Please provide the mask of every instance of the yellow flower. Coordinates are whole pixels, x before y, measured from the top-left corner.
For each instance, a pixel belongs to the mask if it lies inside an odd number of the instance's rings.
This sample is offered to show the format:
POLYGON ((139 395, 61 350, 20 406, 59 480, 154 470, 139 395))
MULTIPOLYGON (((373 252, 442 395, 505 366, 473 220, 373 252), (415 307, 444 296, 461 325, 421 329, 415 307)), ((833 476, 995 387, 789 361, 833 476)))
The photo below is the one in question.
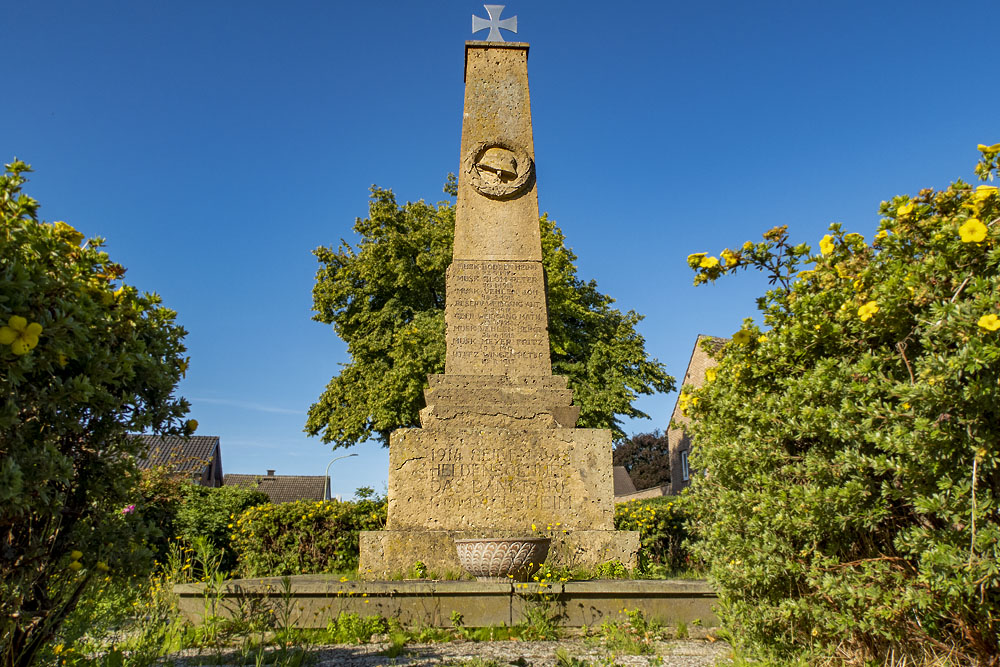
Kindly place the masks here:
POLYGON ((717 369, 714 367, 706 369, 705 374, 705 382, 711 382, 715 380, 717 375, 717 369))
POLYGON ((759 344, 760 342, 761 344, 766 343, 768 339, 767 339, 766 335, 763 335, 757 338, 759 344))
POLYGON ((104 562, 100 561, 96 563, 96 567, 98 570, 106 572, 110 569, 108 565, 104 562))
POLYGON ((987 228, 981 221, 976 218, 971 218, 959 227, 959 232, 962 242, 968 243, 971 242, 982 242, 985 238, 987 234, 987 228))
POLYGON ((858 315, 862 321, 870 320, 873 315, 879 311, 879 307, 875 301, 870 301, 858 308, 858 315))
POLYGON ((901 408, 905 410, 909 410, 911 406, 910 405, 909 403, 905 402, 901 404, 901 408))
POLYGON ((982 316, 978 321, 978 326, 987 331, 997 331, 1000 327, 1000 318, 994 313, 990 313, 982 316))
POLYGON ((75 550, 70 553, 71 560, 78 560, 82 558, 83 554, 80 550, 75 550))
POLYGON ((979 185, 974 193, 974 196, 977 201, 986 199, 990 197, 998 194, 998 186, 983 185, 979 185))
POLYGON ((829 254, 833 251, 835 246, 832 239, 831 235, 826 235, 820 239, 820 247, 821 253, 825 255, 829 254))
POLYGON ((982 144, 977 144, 977 149, 981 152, 1000 152, 1000 143, 989 146, 982 144))
POLYGON ((82 564, 77 560, 73 560, 68 566, 70 570, 74 571, 78 571, 82 568, 82 564))
POLYGON ((707 256, 709 257, 704 257, 700 260, 699 265, 700 268, 711 268, 716 266, 719 264, 719 260, 713 256, 707 256))
POLYGON ((844 236, 845 242, 860 246, 865 248, 864 238, 861 234, 855 233, 850 233, 844 236))
POLYGON ((890 231, 883 229, 876 233, 875 237, 874 237, 876 241, 880 241, 888 237, 890 231))
POLYGON ((678 400, 678 405, 683 415, 687 415, 687 412, 690 407, 696 403, 693 401, 691 395, 684 393, 680 393, 678 400))
POLYGON ((749 343, 751 339, 750 333, 747 331, 742 329, 733 335, 732 341, 737 344, 742 345, 749 343))
POLYGON ((61 238, 72 245, 78 245, 80 241, 84 239, 84 235, 68 224, 58 220, 54 225, 55 230, 61 238))
POLYGON ((908 202, 902 205, 897 208, 896 213, 897 217, 900 218, 906 217, 908 215, 912 212, 914 208, 914 204, 912 202, 908 202))
POLYGON ((726 265, 730 266, 738 262, 738 255, 731 250, 727 248, 720 253, 726 265))
POLYGON ((10 317, 6 326, 0 327, 0 344, 10 345, 11 351, 16 355, 26 354, 38 344, 38 338, 42 331, 41 325, 36 322, 28 323, 24 317, 15 315, 10 317))
POLYGON ((697 268, 702 260, 706 255, 707 253, 702 252, 700 253, 695 253, 688 255, 687 260, 688 265, 693 268, 697 268))

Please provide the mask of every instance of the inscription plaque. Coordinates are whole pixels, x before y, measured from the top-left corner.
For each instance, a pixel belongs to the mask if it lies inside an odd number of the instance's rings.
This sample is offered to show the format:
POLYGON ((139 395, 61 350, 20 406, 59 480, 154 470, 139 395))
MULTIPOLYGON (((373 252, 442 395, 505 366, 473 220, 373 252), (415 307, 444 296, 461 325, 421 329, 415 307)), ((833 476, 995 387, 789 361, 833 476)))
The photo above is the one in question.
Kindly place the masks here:
POLYGON ((613 515, 610 475, 594 474, 594 461, 610 449, 610 435, 607 431, 583 429, 551 430, 465 429, 458 428, 435 432, 425 429, 400 430, 393 433, 390 451, 389 510, 389 528, 460 529, 480 528, 526 530, 534 523, 546 526, 558 524, 567 529, 592 528, 610 528, 613 515))
POLYGON ((446 374, 520 375, 551 375, 543 269, 540 262, 455 260, 448 269, 446 313, 447 338, 446 374))

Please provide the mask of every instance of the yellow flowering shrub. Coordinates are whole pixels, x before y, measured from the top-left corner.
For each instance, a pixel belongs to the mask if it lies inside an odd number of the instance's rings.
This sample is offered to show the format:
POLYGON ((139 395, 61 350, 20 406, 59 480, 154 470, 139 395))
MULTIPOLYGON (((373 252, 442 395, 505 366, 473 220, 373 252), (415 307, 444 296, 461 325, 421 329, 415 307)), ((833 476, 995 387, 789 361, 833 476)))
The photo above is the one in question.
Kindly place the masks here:
POLYGON ((384 528, 386 517, 386 501, 381 496, 350 501, 305 501, 277 504, 267 504, 249 508, 236 516, 230 538, 238 563, 238 572, 245 577, 292 575, 297 574, 340 572, 357 568, 359 556, 359 532, 363 530, 380 530, 384 528))
MULTIPOLYGON (((784 226, 767 231, 762 242, 744 244, 739 265, 722 267, 721 276, 752 268, 768 273, 774 287, 758 301, 763 323, 746 321, 737 336, 717 353, 716 378, 699 389, 685 388, 693 443, 691 465, 697 472, 685 499, 694 538, 693 554, 706 560, 720 596, 722 615, 736 642, 764 656, 784 659, 796 654, 848 656, 853 664, 881 664, 893 653, 899 662, 921 650, 947 649, 954 664, 994 664, 1000 640, 1000 377, 1000 198, 994 185, 972 186, 959 180, 942 191, 927 189, 883 202, 873 245, 833 224, 816 254, 807 244, 792 244, 784 226)), ((997 176, 999 145, 984 146, 975 171, 985 181, 997 176)), ((693 267, 702 281, 715 279, 699 267, 693 267)))
POLYGON ((102 239, 89 239, 65 222, 45 223, 37 218, 38 203, 22 191, 30 167, 20 161, 8 164, 0 178, 0 520, 4 535, 0 571, 0 664, 30 664, 98 578, 125 577, 151 566, 151 553, 147 545, 154 529, 140 515, 123 515, 120 509, 134 502, 137 471, 133 462, 141 444, 128 434, 150 430, 180 434, 187 403, 174 395, 184 332, 157 297, 120 282, 125 270, 101 250, 102 239), (10 610, 33 610, 26 614, 12 614, 10 610))
POLYGON ((677 501, 676 497, 669 496, 615 504, 615 530, 639 531, 640 535, 639 573, 668 575, 696 567, 697 563, 692 561, 684 544, 688 537, 685 522, 686 517, 677 501))

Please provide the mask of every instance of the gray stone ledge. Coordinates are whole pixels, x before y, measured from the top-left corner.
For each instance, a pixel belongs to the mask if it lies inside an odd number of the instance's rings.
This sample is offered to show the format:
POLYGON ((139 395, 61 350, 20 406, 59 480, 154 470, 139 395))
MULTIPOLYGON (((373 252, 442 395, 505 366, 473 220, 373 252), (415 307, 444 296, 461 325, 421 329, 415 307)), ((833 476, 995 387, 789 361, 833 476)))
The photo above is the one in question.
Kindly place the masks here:
POLYGON ((264 599, 266 604, 277 607, 288 603, 291 611, 291 622, 295 627, 321 628, 340 613, 377 614, 397 619, 405 625, 451 627, 452 611, 461 614, 465 626, 513 625, 522 622, 528 609, 539 604, 546 605, 565 627, 593 626, 608 620, 624 620, 622 609, 641 610, 646 617, 668 625, 699 623, 708 627, 717 626, 719 621, 714 609, 716 595, 707 582, 699 580, 606 580, 555 582, 547 586, 499 582, 417 580, 389 581, 341 581, 334 575, 300 575, 290 577, 290 591, 286 594, 281 577, 230 580, 218 597, 211 595, 206 605, 205 584, 187 584, 174 586, 182 615, 192 622, 200 622, 207 609, 216 604, 212 613, 227 617, 250 599, 264 599))

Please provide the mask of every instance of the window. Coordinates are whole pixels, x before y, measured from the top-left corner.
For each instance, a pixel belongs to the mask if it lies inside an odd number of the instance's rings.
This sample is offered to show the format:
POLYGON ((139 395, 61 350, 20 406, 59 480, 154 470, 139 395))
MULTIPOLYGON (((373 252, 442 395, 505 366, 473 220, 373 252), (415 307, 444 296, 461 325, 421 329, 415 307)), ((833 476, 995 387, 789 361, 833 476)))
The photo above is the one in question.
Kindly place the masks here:
POLYGON ((681 467, 682 481, 689 481, 689 475, 688 452, 683 450, 681 453, 681 467))

